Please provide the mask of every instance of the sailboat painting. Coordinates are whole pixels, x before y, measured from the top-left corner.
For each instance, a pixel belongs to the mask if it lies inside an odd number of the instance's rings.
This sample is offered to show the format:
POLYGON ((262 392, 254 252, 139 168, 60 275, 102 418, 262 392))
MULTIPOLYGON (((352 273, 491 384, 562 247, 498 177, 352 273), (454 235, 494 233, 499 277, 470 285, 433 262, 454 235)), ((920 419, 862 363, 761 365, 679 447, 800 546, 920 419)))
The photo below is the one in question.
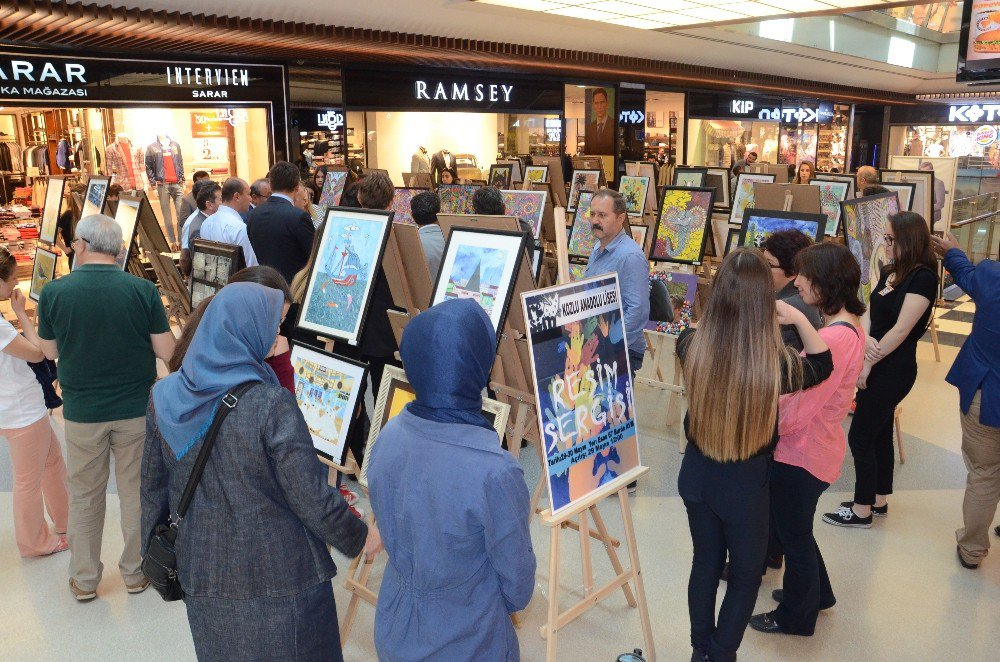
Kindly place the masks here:
POLYGON ((518 232, 492 231, 455 227, 450 234, 431 305, 452 299, 471 299, 480 305, 490 318, 498 332, 502 326, 515 280, 518 274, 519 263, 524 253, 524 236, 518 232))
POLYGON ((342 340, 352 344, 357 344, 370 298, 372 288, 391 225, 392 213, 340 208, 331 208, 327 213, 325 228, 312 271, 298 322, 298 328, 322 337, 342 340))

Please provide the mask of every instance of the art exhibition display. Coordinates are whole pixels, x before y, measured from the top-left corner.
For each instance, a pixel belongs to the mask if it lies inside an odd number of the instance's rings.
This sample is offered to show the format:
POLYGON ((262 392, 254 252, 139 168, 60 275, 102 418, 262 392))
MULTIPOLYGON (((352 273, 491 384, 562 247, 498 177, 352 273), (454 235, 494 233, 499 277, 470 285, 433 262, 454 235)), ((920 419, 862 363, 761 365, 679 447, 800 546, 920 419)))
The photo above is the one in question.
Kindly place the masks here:
POLYGON ((558 513, 640 464, 634 397, 617 274, 610 274, 521 294, 523 309, 528 324, 527 336, 540 437, 545 464, 544 470, 552 514, 558 513))
POLYGON ((309 346, 293 343, 290 356, 294 378, 294 388, 295 396, 310 433, 316 452, 332 462, 343 466, 347 449, 347 439, 352 426, 361 423, 355 416, 359 397, 366 378, 367 365, 332 354, 309 346))
POLYGON ((879 170, 880 184, 889 183, 910 183, 914 184, 910 202, 910 210, 921 215, 928 223, 929 228, 933 229, 933 222, 935 203, 934 195, 935 191, 935 176, 933 172, 916 170, 879 170))
POLYGON ((411 213, 411 203, 413 198, 427 189, 419 188, 404 188, 396 187, 394 193, 390 209, 393 213, 393 221, 412 225, 416 225, 411 213))
POLYGON ((839 233, 841 210, 840 203, 847 199, 850 192, 850 184, 843 181, 814 180, 809 183, 819 188, 821 208, 823 213, 827 218, 825 234, 831 236, 835 236, 839 233))
POLYGON ((222 243, 198 238, 191 243, 192 266, 190 291, 192 310, 206 298, 215 294, 226 285, 234 274, 245 266, 242 250, 240 246, 222 243))
POLYGON ((734 228, 730 227, 727 234, 724 252, 724 256, 727 256, 731 251, 733 249, 739 246, 739 238, 742 228, 734 228))
POLYGON ((381 261, 391 226, 393 212, 336 207, 328 210, 324 230, 297 323, 298 329, 357 345, 368 309, 377 271, 381 261))
POLYGON ((538 239, 542 228, 543 215, 545 210, 548 190, 537 191, 503 190, 501 193, 506 215, 516 217, 525 221, 531 226, 534 238, 538 239))
POLYGON ((706 168, 706 174, 704 187, 713 188, 716 190, 715 197, 714 208, 718 210, 729 210, 731 203, 731 181, 728 169, 724 168, 706 168))
POLYGON ((349 173, 345 171, 335 171, 331 170, 326 173, 318 204, 324 207, 333 207, 339 205, 348 179, 349 173))
POLYGON ((137 196, 129 197, 121 197, 114 218, 117 224, 121 227, 123 240, 123 244, 116 258, 116 264, 124 270, 135 242, 136 231, 141 203, 141 198, 137 196))
POLYGON ((47 180, 39 232, 39 240, 49 244, 55 244, 55 238, 57 229, 58 219, 61 213, 67 179, 65 176, 50 176, 47 180))
POLYGON ((499 341, 520 267, 528 242, 524 233, 513 231, 487 230, 467 227, 453 227, 447 239, 440 268, 429 306, 454 298, 475 300, 487 314, 493 324, 499 341))
POLYGON ((826 181, 843 182, 848 184, 848 189, 847 198, 853 198, 856 194, 855 189, 856 183, 856 179, 855 175, 832 173, 816 173, 813 177, 813 181, 826 181))
POLYGON ((593 251, 596 240, 591 230, 590 207, 594 192, 590 191, 580 191, 577 208, 573 218, 573 224, 570 230, 567 247, 570 258, 577 258, 588 259, 593 251))
POLYGON ((133 195, 122 193, 119 197, 119 205, 122 201, 134 200, 139 205, 138 218, 139 239, 142 250, 146 253, 172 253, 170 245, 148 199, 146 191, 140 191, 133 195))
POLYGON ((705 187, 708 172, 708 168, 698 167, 679 166, 674 169, 672 185, 680 187, 705 187))
POLYGON ((846 245, 858 261, 861 269, 861 284, 859 290, 859 296, 866 305, 869 301, 872 288, 878 283, 881 270, 891 259, 892 250, 885 243, 885 230, 890 216, 900 211, 898 196, 894 191, 846 201, 842 203, 842 220, 846 245))
POLYGON ((57 275, 58 256, 54 251, 44 248, 39 245, 36 249, 32 274, 29 291, 29 298, 35 302, 39 301, 41 292, 45 285, 55 279, 57 275))
POLYGON ((81 214, 80 218, 82 219, 88 216, 103 213, 105 203, 108 190, 110 183, 110 177, 91 176, 88 182, 81 214))
POLYGON ((626 175, 621 177, 619 184, 619 191, 625 200, 628 216, 642 216, 645 210, 650 183, 650 178, 643 176, 628 176, 626 175))
POLYGON ((703 260, 711 226, 711 221, 715 192, 712 188, 697 188, 678 186, 663 187, 659 212, 653 236, 653 243, 649 254, 650 260, 691 264, 700 264, 703 260))
POLYGON ((523 183, 523 188, 526 190, 530 190, 532 184, 539 183, 543 183, 548 181, 548 165, 532 165, 525 168, 523 183))
POLYGON ((440 213, 447 214, 475 214, 473 199, 476 190, 482 186, 476 185, 448 184, 442 184, 438 186, 437 191, 441 201, 441 208, 440 213))
POLYGON ((738 175, 729 218, 729 222, 734 225, 742 223, 744 210, 754 206, 754 186, 758 183, 775 183, 775 174, 760 173, 756 174, 743 172, 738 175))
MULTIPOLYGON (((904 171, 914 171, 931 174, 930 198, 932 207, 931 215, 925 216, 932 223, 931 227, 932 231, 942 231, 951 229, 953 205, 956 194, 958 167, 958 157, 889 156, 889 169, 904 171)), ((891 178, 882 178, 882 181, 897 181, 891 178)), ((898 181, 913 182, 905 177, 898 181)), ((915 204, 913 211, 920 211, 915 204)))
POLYGON ((882 182, 879 184, 889 191, 897 194, 899 201, 901 211, 913 211, 913 203, 915 196, 915 192, 917 184, 910 182, 882 182))
POLYGON ((511 185, 523 182, 523 174, 522 176, 523 167, 521 159, 513 157, 508 159, 497 159, 497 165, 510 165, 512 169, 511 181, 511 185))
POLYGON ((513 180, 513 166, 510 164, 495 164, 490 166, 488 178, 488 185, 501 189, 506 189, 510 188, 513 180))
POLYGON ((646 324, 645 329, 676 335, 690 326, 694 318, 695 299, 697 294, 698 276, 694 274, 690 274, 671 271, 653 270, 650 274, 650 281, 658 281, 663 282, 670 296, 675 318, 670 322, 659 322, 651 320, 646 324), (684 302, 679 306, 674 302, 675 298, 679 298, 684 302))
POLYGON ((571 182, 571 186, 567 206, 567 211, 571 212, 575 211, 580 191, 595 191, 599 190, 601 182, 601 170, 578 170, 574 171, 571 182))
POLYGON ((739 246, 761 248, 764 242, 770 235, 780 231, 789 230, 796 230, 806 235, 814 242, 821 241, 827 219, 824 214, 813 214, 767 210, 749 208, 745 211, 740 233, 739 246))

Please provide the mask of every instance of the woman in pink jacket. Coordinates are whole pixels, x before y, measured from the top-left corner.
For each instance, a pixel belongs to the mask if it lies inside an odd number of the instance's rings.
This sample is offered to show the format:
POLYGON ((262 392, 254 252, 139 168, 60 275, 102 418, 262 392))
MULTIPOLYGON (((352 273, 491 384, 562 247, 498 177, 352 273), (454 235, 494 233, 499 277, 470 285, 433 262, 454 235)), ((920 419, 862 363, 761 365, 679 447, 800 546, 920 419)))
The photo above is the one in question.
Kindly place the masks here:
POLYGON ((795 284, 806 304, 818 306, 824 317, 824 325, 818 332, 831 349, 834 370, 830 378, 811 389, 784 396, 779 401, 779 437, 771 478, 772 521, 785 552, 786 566, 782 590, 775 590, 772 597, 780 603, 775 611, 754 616, 749 624, 760 632, 813 635, 819 610, 834 606, 836 602, 822 557, 812 532, 818 497, 839 477, 847 446, 842 423, 849 410, 864 359, 865 338, 860 319, 866 308, 857 295, 860 282, 860 267, 850 251, 842 245, 823 243, 806 248, 797 255, 798 274, 795 284))

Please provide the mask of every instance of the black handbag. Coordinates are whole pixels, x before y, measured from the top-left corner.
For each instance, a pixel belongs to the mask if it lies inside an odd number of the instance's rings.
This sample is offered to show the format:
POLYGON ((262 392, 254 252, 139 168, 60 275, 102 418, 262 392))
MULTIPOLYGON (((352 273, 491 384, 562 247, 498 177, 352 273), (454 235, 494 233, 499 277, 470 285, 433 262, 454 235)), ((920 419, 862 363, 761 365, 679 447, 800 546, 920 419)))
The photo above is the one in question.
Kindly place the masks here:
POLYGON ((147 551, 142 561, 141 570, 153 587, 165 601, 176 601, 184 598, 184 592, 178 577, 176 556, 174 548, 178 527, 185 516, 203 473, 213 446, 222 424, 226 417, 237 405, 241 397, 259 382, 247 382, 232 390, 223 397, 202 445, 184 490, 176 513, 170 515, 166 524, 158 524, 148 546, 147 551))

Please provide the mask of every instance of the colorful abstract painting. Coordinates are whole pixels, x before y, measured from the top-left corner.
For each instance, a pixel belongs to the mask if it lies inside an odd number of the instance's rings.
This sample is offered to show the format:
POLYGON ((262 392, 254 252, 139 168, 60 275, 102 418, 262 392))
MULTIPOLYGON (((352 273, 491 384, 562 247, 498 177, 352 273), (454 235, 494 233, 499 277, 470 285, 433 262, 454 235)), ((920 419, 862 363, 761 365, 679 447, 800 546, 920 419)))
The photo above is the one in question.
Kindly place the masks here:
POLYGON ((503 190, 501 193, 506 215, 513 216, 526 221, 532 228, 533 236, 538 239, 541 229, 548 191, 535 191, 503 190))
POLYGON ((861 270, 861 283, 858 296, 867 304, 873 287, 877 284, 881 270, 891 259, 891 251, 885 244, 884 235, 889 216, 898 213, 900 209, 898 195, 894 192, 843 201, 841 205, 846 244, 859 263, 861 270))
POLYGON ((571 212, 575 211, 580 192, 583 191, 592 191, 596 192, 599 188, 600 184, 601 170, 576 170, 573 174, 571 185, 570 193, 567 204, 567 211, 571 212))
POLYGON ((361 210, 337 210, 328 212, 325 228, 302 307, 298 327, 325 337, 345 340, 352 345, 357 343, 374 280, 389 229, 388 214, 361 210))
POLYGON ((569 264, 569 274, 571 282, 581 280, 585 278, 587 263, 571 262, 569 264))
POLYGON ((783 212, 748 209, 744 215, 739 245, 745 247, 761 248, 766 239, 771 235, 779 231, 792 230, 798 231, 815 241, 821 239, 822 228, 825 224, 827 218, 822 214, 802 214, 791 212, 783 212))
POLYGON ((441 208, 440 213, 445 214, 474 214, 473 198, 477 189, 482 187, 471 185, 443 184, 438 186, 437 192, 441 200, 441 208))
POLYGON ((328 171, 324 180, 323 188, 321 192, 318 205, 326 207, 337 206, 339 205, 344 191, 349 172, 332 171, 328 171))
POLYGON ((650 181, 648 177, 640 176, 629 176, 625 175, 620 178, 619 191, 622 195, 625 201, 628 215, 633 216, 641 216, 644 211, 650 181))
POLYGON ((522 295, 537 406, 539 430, 545 459, 545 472, 552 512, 557 513, 640 465, 634 397, 617 275, 613 274, 534 291, 522 295))
POLYGON ((754 197, 754 185, 758 183, 773 183, 775 180, 775 175, 762 173, 757 174, 753 173, 740 173, 737 180, 736 187, 733 193, 733 202, 730 214, 729 222, 733 224, 742 224, 744 211, 749 207, 753 207, 754 197))
POLYGON ((336 463, 342 463, 346 452, 348 431, 355 411, 359 394, 365 375, 365 366, 302 345, 294 344, 291 353, 295 396, 308 428, 316 451, 336 463))
POLYGON ((413 225, 417 225, 413 219, 411 209, 411 204, 413 197, 425 191, 424 189, 410 188, 397 188, 395 190, 390 210, 394 212, 393 221, 413 225))
POLYGON ((694 310, 698 281, 698 275, 670 271, 654 270, 650 272, 650 282, 656 280, 664 283, 670 296, 674 314, 673 322, 661 322, 650 320, 646 325, 645 329, 676 335, 690 326, 694 319, 694 310), (674 298, 682 302, 678 306, 674 298))
POLYGON ((590 213, 590 206, 594 193, 589 191, 582 191, 579 197, 567 246, 568 254, 572 257, 588 259, 593 251, 596 240, 591 230, 590 213))
POLYGON ((532 184, 537 183, 545 183, 548 179, 548 165, 541 165, 539 166, 530 166, 526 167, 524 175, 524 188, 530 190, 532 184))
POLYGON ((707 234, 710 230, 710 225, 714 196, 714 189, 698 188, 687 188, 679 187, 665 187, 652 248, 650 255, 650 260, 694 264, 699 263, 703 260, 707 234))
POLYGON ((850 187, 849 182, 839 181, 832 181, 812 180, 811 184, 819 187, 821 209, 827 220, 825 235, 835 236, 839 231, 841 211, 840 203, 847 199, 850 187))

